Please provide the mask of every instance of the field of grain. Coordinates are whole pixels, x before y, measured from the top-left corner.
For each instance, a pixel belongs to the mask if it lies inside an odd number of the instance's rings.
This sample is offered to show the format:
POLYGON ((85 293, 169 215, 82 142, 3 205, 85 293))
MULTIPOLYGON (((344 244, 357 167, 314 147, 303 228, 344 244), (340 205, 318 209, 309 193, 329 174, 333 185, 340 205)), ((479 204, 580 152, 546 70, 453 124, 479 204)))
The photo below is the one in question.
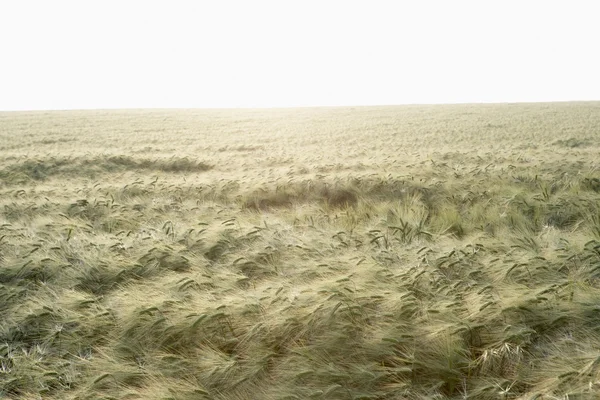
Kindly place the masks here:
POLYGON ((0 399, 380 399, 596 399, 600 392, 600 102, 579 103, 421 106, 248 110, 165 110, 25 112, 0 112, 0 399))

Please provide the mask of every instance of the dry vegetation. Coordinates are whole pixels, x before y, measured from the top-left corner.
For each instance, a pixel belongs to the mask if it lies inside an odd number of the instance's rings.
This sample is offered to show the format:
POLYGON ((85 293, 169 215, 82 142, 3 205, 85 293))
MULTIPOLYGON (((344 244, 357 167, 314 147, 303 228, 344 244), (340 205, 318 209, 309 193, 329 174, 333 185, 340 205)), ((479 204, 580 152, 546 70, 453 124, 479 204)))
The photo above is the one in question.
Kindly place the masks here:
POLYGON ((0 113, 0 397, 11 399, 533 399, 593 399, 600 393, 600 103, 422 106, 280 110, 215 110, 0 113))

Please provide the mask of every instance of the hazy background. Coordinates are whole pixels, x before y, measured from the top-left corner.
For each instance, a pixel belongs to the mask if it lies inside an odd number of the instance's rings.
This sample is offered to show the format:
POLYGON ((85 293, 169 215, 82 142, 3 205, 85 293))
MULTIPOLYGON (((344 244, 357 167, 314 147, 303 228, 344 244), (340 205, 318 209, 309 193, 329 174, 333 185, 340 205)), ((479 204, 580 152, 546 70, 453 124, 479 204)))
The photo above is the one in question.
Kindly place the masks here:
POLYGON ((600 100, 598 41, 600 34, 598 3, 594 1, 199 1, 102 1, 4 1, 0 3, 0 110, 94 108, 307 106, 421 103, 600 100))

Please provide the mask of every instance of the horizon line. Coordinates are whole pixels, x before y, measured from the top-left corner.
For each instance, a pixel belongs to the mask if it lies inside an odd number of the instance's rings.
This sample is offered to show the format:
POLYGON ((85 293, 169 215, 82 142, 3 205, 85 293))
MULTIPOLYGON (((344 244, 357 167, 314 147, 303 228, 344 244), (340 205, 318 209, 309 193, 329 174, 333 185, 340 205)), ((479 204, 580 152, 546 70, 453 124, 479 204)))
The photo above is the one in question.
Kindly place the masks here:
POLYGON ((425 102, 385 104, 358 104, 336 105, 293 105, 271 106, 202 106, 196 107, 192 106, 154 107, 99 107, 67 108, 42 108, 20 109, 0 109, 0 113, 25 112, 67 112, 71 111, 75 112, 82 111, 148 111, 171 110, 278 110, 301 109, 350 108, 367 108, 390 107, 423 106, 463 106, 468 105, 472 106, 483 105, 508 105, 531 104, 587 103, 595 103, 600 102, 600 98, 595 100, 560 100, 538 101, 491 101, 469 102, 425 102))

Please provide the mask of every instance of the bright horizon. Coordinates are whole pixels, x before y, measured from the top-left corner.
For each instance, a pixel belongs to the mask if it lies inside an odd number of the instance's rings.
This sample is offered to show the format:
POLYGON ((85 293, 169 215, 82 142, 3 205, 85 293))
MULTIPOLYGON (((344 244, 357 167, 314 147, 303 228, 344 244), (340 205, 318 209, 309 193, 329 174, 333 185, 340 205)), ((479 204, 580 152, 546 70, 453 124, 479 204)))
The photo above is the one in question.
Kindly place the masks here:
POLYGON ((120 1, 8 1, 0 3, 0 34, 3 39, 0 63, 0 110, 103 109, 126 108, 212 108, 387 105, 404 104, 578 101, 600 100, 600 58, 596 51, 600 28, 596 21, 600 5, 593 1, 375 1, 255 1, 186 2, 120 1))

